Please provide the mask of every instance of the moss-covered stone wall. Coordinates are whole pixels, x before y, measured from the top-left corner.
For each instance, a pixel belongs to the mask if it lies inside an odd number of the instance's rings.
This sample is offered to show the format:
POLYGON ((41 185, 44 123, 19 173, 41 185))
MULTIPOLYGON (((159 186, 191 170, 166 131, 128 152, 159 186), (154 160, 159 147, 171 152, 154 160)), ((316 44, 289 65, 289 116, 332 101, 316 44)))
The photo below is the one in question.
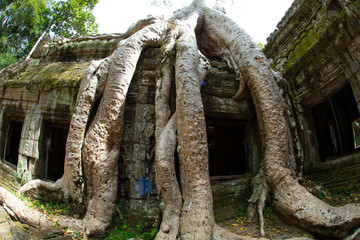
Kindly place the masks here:
MULTIPOLYGON (((359 4, 355 1, 331 0, 324 1, 316 0, 296 0, 287 14, 278 25, 278 30, 273 33, 268 39, 268 43, 264 50, 266 56, 272 60, 272 65, 276 70, 280 71, 291 84, 294 92, 294 99, 296 103, 300 103, 306 107, 312 107, 326 99, 344 87, 350 82, 354 89, 354 93, 358 95, 358 87, 356 87, 360 81, 359 48, 360 38, 359 15, 359 4)), ((358 104, 360 100, 357 96, 358 104)))
POLYGON ((110 55, 115 49, 119 41, 124 38, 122 34, 103 34, 105 35, 100 35, 85 37, 81 37, 69 39, 60 39, 51 43, 47 42, 42 46, 36 49, 31 58, 40 59, 41 61, 46 63, 59 61, 61 62, 78 61, 76 62, 96 60, 105 58, 110 55))
MULTIPOLYGON (((319 142, 323 136, 317 136, 312 109, 327 101, 337 93, 350 86, 359 110, 360 105, 360 14, 359 1, 331 0, 296 0, 278 25, 278 29, 268 38, 268 42, 264 50, 265 55, 271 60, 272 67, 281 72, 289 83, 293 106, 300 136, 302 148, 305 154, 304 163, 305 170, 312 171, 312 165, 319 165, 320 157, 319 142)), ((356 174, 354 178, 360 177, 356 174)))
MULTIPOLYGON (((272 66, 283 74, 289 83, 289 94, 292 98, 295 122, 298 126, 302 147, 306 153, 306 165, 309 173, 319 180, 330 167, 337 176, 343 169, 346 175, 358 176, 350 166, 359 166, 359 155, 349 160, 323 164, 317 162, 317 151, 309 134, 313 130, 308 120, 309 110, 350 83, 359 107, 360 103, 360 32, 359 17, 360 7, 358 1, 328 0, 296 0, 278 25, 278 30, 271 35, 264 51, 268 58, 272 59, 272 66)), ((101 35, 92 37, 68 39, 46 44, 36 50, 31 59, 11 66, 0 71, 0 143, 4 146, 9 120, 23 121, 16 177, 24 182, 37 177, 43 177, 44 160, 42 154, 45 144, 42 134, 46 122, 69 124, 81 79, 84 72, 92 60, 105 58, 112 53, 123 35, 101 35)), ((160 49, 146 49, 140 59, 126 101, 123 139, 119 161, 119 199, 126 203, 130 211, 129 220, 132 224, 142 221, 152 224, 160 212, 154 178, 154 108, 156 81, 159 76, 159 63, 157 57, 160 53, 160 49), (149 179, 152 185, 152 191, 142 197, 135 189, 138 179, 149 179)), ((235 73, 223 61, 213 60, 209 73, 202 86, 202 94, 206 117, 210 119, 231 119, 247 122, 246 129, 248 136, 251 170, 248 174, 234 180, 219 180, 213 181, 214 208, 217 219, 222 219, 235 212, 238 206, 243 205, 249 197, 251 192, 250 181, 258 166, 261 156, 258 132, 252 101, 248 90, 243 100, 235 101, 232 97, 236 94, 239 83, 235 73)), ((333 177, 325 182, 332 184, 343 184, 339 177, 333 177)))

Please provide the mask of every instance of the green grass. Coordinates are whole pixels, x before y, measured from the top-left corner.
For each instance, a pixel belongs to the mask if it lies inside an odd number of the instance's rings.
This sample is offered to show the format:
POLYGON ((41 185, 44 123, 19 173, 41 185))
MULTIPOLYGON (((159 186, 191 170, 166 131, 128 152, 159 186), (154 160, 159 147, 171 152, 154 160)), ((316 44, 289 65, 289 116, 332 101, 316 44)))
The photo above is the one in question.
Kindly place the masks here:
POLYGON ((137 240, 141 239, 146 240, 151 240, 155 239, 158 229, 156 228, 146 229, 143 224, 139 224, 134 227, 128 227, 126 223, 122 223, 124 224, 120 225, 115 229, 109 232, 108 236, 103 239, 108 240, 117 240, 128 239, 132 238, 137 240))
POLYGON ((35 200, 28 201, 32 204, 31 205, 35 207, 41 211, 46 214, 61 215, 71 215, 71 213, 74 213, 74 205, 71 203, 66 203, 59 201, 54 202, 50 201, 43 197, 39 197, 35 200))

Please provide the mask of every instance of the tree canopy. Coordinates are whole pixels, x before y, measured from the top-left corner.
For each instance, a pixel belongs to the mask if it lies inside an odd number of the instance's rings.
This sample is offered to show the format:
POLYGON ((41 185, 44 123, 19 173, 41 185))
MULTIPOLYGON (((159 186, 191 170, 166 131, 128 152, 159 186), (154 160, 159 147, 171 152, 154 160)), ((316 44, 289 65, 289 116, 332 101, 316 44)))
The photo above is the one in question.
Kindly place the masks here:
POLYGON ((5 0, 0 2, 0 69, 8 65, 24 58, 44 31, 49 31, 56 36, 60 35, 66 37, 70 37, 78 35, 89 35, 97 33, 97 25, 95 22, 95 18, 92 11, 99 0, 71 0, 65 1, 43 0, 17 0, 13 1, 5 0))

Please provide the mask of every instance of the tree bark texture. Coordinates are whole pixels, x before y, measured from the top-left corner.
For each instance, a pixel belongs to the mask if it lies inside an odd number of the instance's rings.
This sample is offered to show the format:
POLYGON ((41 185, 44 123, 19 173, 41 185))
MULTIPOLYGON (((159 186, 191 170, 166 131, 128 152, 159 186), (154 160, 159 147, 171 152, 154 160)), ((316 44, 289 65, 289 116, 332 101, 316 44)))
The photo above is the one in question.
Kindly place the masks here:
POLYGON ((46 215, 28 206, 21 200, 11 193, 4 188, 0 187, 0 203, 9 211, 11 216, 15 217, 15 219, 26 223, 35 228, 40 228, 44 227, 46 228, 55 227, 64 228, 68 226, 74 231, 79 232, 83 232, 85 228, 83 221, 84 220, 72 218, 64 216, 52 216, 46 215))
POLYGON ((115 209, 118 175, 118 168, 117 163, 120 151, 120 144, 123 127, 123 116, 124 112, 126 95, 136 67, 137 62, 144 47, 155 46, 159 45, 164 39, 167 27, 166 22, 160 22, 146 27, 135 33, 127 39, 120 42, 118 47, 113 54, 113 60, 109 70, 109 73, 104 91, 104 95, 102 99, 95 117, 86 134, 83 148, 82 149, 82 158, 84 166, 84 174, 87 185, 87 211, 85 217, 87 235, 94 235, 103 233, 110 223, 115 209))
MULTIPOLYGON (((123 128, 123 119, 126 95, 141 53, 146 47, 164 47, 163 64, 157 84, 155 104, 156 126, 155 134, 156 144, 155 165, 157 186, 165 202, 162 221, 157 239, 247 239, 228 232, 215 224, 208 164, 208 151, 205 116, 200 92, 202 79, 205 77, 208 67, 207 57, 217 56, 227 61, 238 74, 240 82, 239 92, 233 97, 240 100, 247 84, 254 103, 264 150, 262 174, 258 175, 252 201, 262 223, 262 213, 268 193, 272 190, 274 197, 272 203, 275 211, 287 220, 317 234, 334 237, 343 237, 360 224, 360 213, 358 205, 349 205, 337 208, 329 206, 309 193, 293 178, 295 166, 287 114, 287 107, 276 80, 274 72, 263 54, 249 36, 235 23, 222 13, 210 8, 204 0, 195 0, 192 4, 178 11, 167 21, 150 18, 143 20, 129 29, 125 39, 121 41, 112 56, 100 62, 93 62, 85 74, 80 89, 76 107, 71 123, 66 149, 65 174, 57 183, 30 182, 19 191, 33 196, 45 192, 61 191, 54 198, 68 198, 86 207, 85 219, 73 225, 85 228, 88 236, 102 234, 109 225, 114 214, 118 180, 117 164, 123 128), (176 91, 176 109, 172 112, 169 105, 171 87, 174 83, 176 91), (174 157, 176 150, 179 156, 180 172, 180 182, 176 178, 174 157), (94 119, 89 123, 89 118, 95 102, 101 100, 94 119)), ((6 203, 8 207, 25 221, 31 221, 24 211, 6 203)), ((0 190, 0 199, 4 202, 11 198, 6 191, 0 190)))

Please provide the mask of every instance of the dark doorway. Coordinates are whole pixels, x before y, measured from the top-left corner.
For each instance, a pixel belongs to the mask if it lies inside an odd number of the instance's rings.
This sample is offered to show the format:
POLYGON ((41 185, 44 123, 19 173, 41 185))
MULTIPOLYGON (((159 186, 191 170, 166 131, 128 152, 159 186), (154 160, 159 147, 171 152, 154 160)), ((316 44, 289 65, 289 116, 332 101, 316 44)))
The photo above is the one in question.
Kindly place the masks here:
POLYGON ((346 154, 349 154, 355 151, 354 144, 354 138, 352 128, 352 122, 359 117, 359 113, 356 101, 350 85, 349 85, 331 97, 326 101, 316 106, 312 109, 312 113, 317 137, 320 157, 321 161, 329 160, 333 157, 346 154))
POLYGON ((210 176, 219 176, 240 175, 249 172, 249 166, 247 156, 246 129, 245 122, 234 121, 230 120, 207 120, 207 128, 209 151, 209 166, 210 176))
POLYGON ((8 162, 15 166, 17 166, 18 162, 19 149, 23 124, 23 122, 19 121, 10 120, 8 126, 6 133, 5 143, 4 144, 4 159, 8 162))
POLYGON ((68 132, 67 126, 55 124, 49 124, 46 129, 47 129, 45 140, 45 175, 44 173, 45 178, 51 180, 55 181, 62 177, 64 170, 65 151, 68 132))

